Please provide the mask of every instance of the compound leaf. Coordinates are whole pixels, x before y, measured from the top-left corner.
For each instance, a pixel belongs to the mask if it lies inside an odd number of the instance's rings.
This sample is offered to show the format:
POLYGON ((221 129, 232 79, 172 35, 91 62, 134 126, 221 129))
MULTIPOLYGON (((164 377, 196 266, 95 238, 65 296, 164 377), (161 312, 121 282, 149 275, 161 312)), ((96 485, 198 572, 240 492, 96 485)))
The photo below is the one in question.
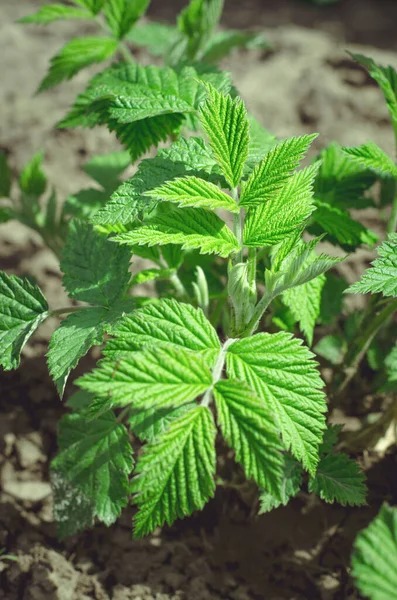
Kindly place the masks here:
POLYGON ((397 571, 395 567, 397 558, 397 509, 384 504, 376 518, 370 524, 367 528, 360 532, 355 541, 352 559, 352 572, 361 593, 372 600, 390 600, 396 597, 397 581, 397 571))
POLYGON ((131 489, 135 493, 134 502, 139 509, 134 521, 135 537, 142 537, 165 523, 171 524, 175 519, 190 515, 196 510, 200 510, 214 493, 215 457, 215 428, 212 415, 208 408, 198 406, 172 422, 168 430, 146 446, 138 461, 131 489))
POLYGON ((92 226, 86 223, 75 220, 71 222, 61 261, 61 269, 64 273, 63 284, 72 298, 95 305, 109 307, 123 296, 128 286, 130 275, 128 271, 130 258, 130 254, 128 250, 113 243, 104 235, 94 230, 92 226))
POLYGON ((89 11, 83 9, 70 6, 66 6, 62 4, 50 4, 41 7, 36 13, 27 16, 20 19, 18 22, 27 24, 34 23, 46 25, 57 20, 70 19, 90 19, 92 15, 89 11))
POLYGON ((21 351, 29 338, 39 326, 49 316, 47 303, 39 288, 28 281, 13 275, 9 276, 4 272, 0 270, 0 363, 6 371, 17 368, 19 364, 21 351))
POLYGON ((212 377, 204 357, 189 352, 181 348, 160 347, 155 350, 151 348, 136 352, 132 352, 118 360, 103 359, 94 371, 85 375, 77 381, 80 387, 92 393, 101 398, 112 400, 114 404, 125 405, 132 403, 133 408, 168 407, 175 407, 194 400, 198 395, 205 392, 212 382, 212 377))
POLYGON ((60 52, 51 59, 51 65, 48 73, 39 86, 38 92, 41 92, 59 84, 63 81, 70 79, 82 69, 92 64, 104 61, 112 56, 118 48, 118 42, 110 37, 94 37, 74 38, 63 47, 60 52))
POLYGON ((223 209, 235 213, 239 213, 239 208, 235 201, 228 195, 221 190, 214 184, 194 176, 187 176, 189 177, 175 179, 166 183, 160 187, 145 193, 148 196, 157 199, 176 203, 183 207, 191 207, 209 209, 223 209))
POLYGON ((157 245, 175 244, 179 245, 184 249, 199 249, 201 254, 217 254, 222 257, 226 257, 239 249, 239 244, 233 233, 228 227, 217 215, 200 208, 191 208, 179 209, 175 208, 164 214, 153 218, 144 225, 133 230, 119 235, 114 238, 119 244, 136 245, 146 245, 150 246, 157 245))
POLYGON ((365 477, 361 471, 357 462, 344 453, 329 454, 320 460, 315 476, 310 479, 309 490, 320 496, 325 501, 331 503, 336 501, 343 506, 349 505, 354 506, 365 504, 366 491, 366 487, 364 483, 365 477))
POLYGON ((370 268, 365 271, 360 280, 349 287, 347 292, 354 293, 381 293, 386 297, 397 297, 397 233, 391 233, 387 240, 380 245, 377 250, 379 257, 372 262, 370 268))
POLYGON ((129 442, 128 433, 124 425, 117 423, 113 413, 109 411, 99 416, 94 420, 87 420, 87 414, 83 411, 64 416, 60 423, 58 442, 60 451, 51 466, 51 480, 54 491, 54 513, 60 536, 71 535, 87 526, 92 526, 95 516, 107 525, 114 523, 128 501, 128 478, 133 466, 132 449, 129 442))
POLYGON ((365 167, 372 170, 381 175, 391 175, 397 178, 397 166, 394 162, 378 145, 371 141, 359 146, 351 147, 343 147, 342 150, 351 157, 352 160, 365 167))
POLYGON ((266 407, 275 418, 285 445, 310 473, 314 474, 319 458, 318 449, 325 426, 324 413, 327 409, 322 388, 323 384, 315 362, 311 359, 314 355, 296 338, 285 332, 280 332, 275 334, 262 333, 235 342, 229 347, 226 359, 229 377, 246 382, 264 402, 266 407))
POLYGON ((223 435, 231 448, 235 451, 236 459, 242 466, 248 478, 252 478, 261 489, 265 489, 278 498, 281 498, 281 484, 283 460, 281 452, 283 448, 277 427, 262 400, 246 385, 239 380, 220 380, 214 387, 214 394, 219 424, 223 435))
POLYGON ((200 110, 201 123, 209 138, 211 147, 226 179, 232 189, 239 185, 245 161, 248 155, 249 141, 249 124, 245 106, 240 98, 233 99, 228 95, 219 92, 212 86, 208 86, 208 98, 200 110))

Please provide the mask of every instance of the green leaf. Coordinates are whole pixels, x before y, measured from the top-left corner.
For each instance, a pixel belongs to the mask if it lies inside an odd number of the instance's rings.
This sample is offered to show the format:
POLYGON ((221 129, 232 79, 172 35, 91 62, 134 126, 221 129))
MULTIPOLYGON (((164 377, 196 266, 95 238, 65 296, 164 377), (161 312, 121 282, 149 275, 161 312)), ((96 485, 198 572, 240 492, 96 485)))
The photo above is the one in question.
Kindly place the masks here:
POLYGON ((343 147, 342 150, 352 158, 352 160, 365 167, 372 170, 381 175, 391 175, 397 178, 397 166, 394 162, 378 145, 371 141, 359 146, 351 147, 343 147))
POLYGON ((207 408, 198 406, 173 422, 167 431, 145 446, 144 452, 139 459, 135 470, 137 474, 133 480, 132 491, 136 493, 134 501, 138 508, 138 512, 134 520, 135 537, 142 537, 165 523, 171 524, 175 519, 190 515, 196 510, 200 510, 214 493, 215 457, 215 428, 211 413, 207 408))
POLYGON ((72 19, 91 19, 91 13, 86 10, 60 4, 50 4, 41 7, 37 12, 28 16, 19 19, 18 23, 34 23, 46 25, 57 20, 72 19))
POLYGON ((282 296, 283 301, 289 309, 300 326, 301 331, 303 332, 308 343, 311 347, 313 340, 314 328, 320 314, 321 306, 321 297, 325 282, 325 276, 321 275, 314 278, 308 282, 300 286, 291 288, 285 291, 282 296))
POLYGON ((194 176, 190 176, 183 178, 179 178, 167 182, 159 188, 146 192, 146 195, 152 198, 176 203, 183 207, 190 207, 212 209, 224 209, 234 213, 239 213, 239 208, 234 200, 215 185, 211 183, 194 176))
POLYGON ((84 7, 88 9, 93 15, 97 15, 100 12, 104 5, 108 0, 72 0, 74 4, 76 4, 84 7))
POLYGON ((80 358, 84 356, 92 346, 102 344, 104 335, 104 321, 108 310, 101 308, 84 308, 79 312, 68 315, 59 328, 57 328, 52 336, 49 347, 48 358, 48 364, 50 373, 56 385, 59 395, 62 397, 67 379, 72 369, 75 368, 80 358))
POLYGON ((38 197, 42 195, 45 191, 47 183, 47 180, 45 175, 41 168, 43 159, 43 152, 39 152, 34 155, 32 159, 25 165, 21 174, 19 184, 22 191, 29 196, 38 197))
POLYGON ((107 525, 114 523, 128 502, 128 478, 133 466, 132 452, 126 428, 121 424, 117 423, 112 412, 109 411, 92 421, 88 421, 84 412, 67 415, 61 420, 58 442, 60 451, 51 464, 51 480, 54 491, 54 515, 58 525, 58 531, 61 537, 73 534, 88 526, 92 526, 95 516, 107 525))
POLYGON ((164 346, 169 347, 177 347, 195 352, 195 356, 199 353, 207 354, 209 350, 212 356, 216 356, 220 350, 220 343, 217 333, 202 311, 187 304, 181 303, 173 299, 163 299, 135 311, 130 315, 126 316, 112 328, 112 333, 115 337, 108 341, 105 350, 106 356, 117 357, 118 352, 123 352, 131 348, 148 346, 154 349, 164 346))
POLYGON ((13 212, 11 208, 7 207, 1 207, 0 205, 0 224, 3 223, 5 223, 14 218, 13 212))
POLYGON ((263 204, 277 196, 283 191, 291 175, 298 165, 306 153, 311 143, 317 137, 317 133, 300 137, 292 137, 278 144, 270 150, 259 164, 255 168, 247 181, 243 186, 240 201, 241 206, 250 207, 263 204))
POLYGON ((6 154, 0 150, 0 197, 8 197, 10 193, 12 177, 11 176, 11 171, 8 165, 6 154))
POLYGON ((262 493, 260 497, 260 507, 259 514, 263 514, 281 506, 285 506, 289 503, 290 499, 296 496, 300 490, 302 485, 302 469, 299 463, 293 458, 286 454, 284 455, 283 476, 281 484, 281 497, 277 497, 267 490, 262 493))
POLYGON ((244 174, 246 176, 251 174, 253 170, 264 157, 277 143, 277 138, 266 130, 255 118, 249 115, 249 127, 250 139, 248 155, 245 165, 244 174))
POLYGON ((233 99, 228 95, 220 93, 212 86, 208 86, 208 97, 205 103, 200 109, 200 117, 202 125, 209 138, 211 147, 221 169, 230 187, 234 188, 239 185, 245 161, 248 155, 249 139, 249 124, 245 105, 239 97, 233 99))
POLYGON ((115 37, 120 40, 124 38, 137 21, 146 11, 149 4, 150 0, 107 0, 104 7, 104 13, 108 26, 115 37))
POLYGON ((81 70, 89 65, 103 61, 111 57, 117 49, 118 45, 117 41, 110 37, 94 37, 74 38, 63 47, 60 52, 51 59, 51 65, 48 73, 39 86, 38 92, 41 92, 57 85, 63 81, 70 79, 81 70))
POLYGON ((94 230, 92 226, 86 223, 75 220, 71 222, 61 261, 61 269, 64 274, 63 283, 70 296, 77 300, 100 306, 110 306, 122 297, 128 288, 130 276, 128 271, 130 258, 129 250, 113 243, 104 235, 94 230))
POLYGON ((343 304, 345 297, 344 293, 348 286, 347 282, 341 277, 336 274, 331 272, 326 274, 326 282, 323 289, 320 316, 320 322, 323 324, 333 324, 343 312, 343 304))
POLYGON ((357 462, 344 453, 330 454, 320 460, 315 476, 310 479, 309 486, 309 491, 313 492, 321 497, 321 499, 329 503, 337 502, 343 506, 358 506, 366 503, 366 487, 364 483, 365 477, 361 471, 357 462))
POLYGON ((37 286, 30 283, 27 279, 23 279, 13 275, 9 276, 4 272, 0 270, 0 363, 6 371, 17 368, 20 362, 20 355, 23 347, 29 338, 39 326, 48 316, 48 306, 46 300, 37 286))
POLYGON ((154 217, 144 225, 126 233, 120 234, 113 239, 120 244, 135 245, 152 245, 179 244, 183 249, 199 249, 201 254, 217 254, 222 257, 226 257, 239 249, 239 244, 233 233, 218 216, 203 209, 195 208, 176 209, 176 207, 165 214, 154 217))
POLYGON ((174 408, 165 408, 159 409, 154 407, 144 410, 140 409, 136 410, 131 409, 128 419, 129 426, 135 435, 142 441, 151 441, 167 431, 171 423, 191 410, 198 406, 195 402, 174 408))
POLYGON ((236 30, 227 30, 217 32, 212 36, 209 43, 207 44, 203 58, 203 61, 211 63, 217 63, 222 59, 230 54, 233 50, 241 48, 249 50, 258 49, 270 49, 270 44, 262 33, 236 30))
POLYGON ((361 244, 366 244, 373 246, 376 242, 378 238, 376 234, 359 223, 351 218, 347 210, 320 200, 316 199, 315 203, 316 209, 313 215, 313 220, 326 232, 332 236, 330 240, 331 242, 335 240, 345 248, 350 249, 354 249, 361 244))
POLYGON ((131 31, 127 35, 127 41, 136 46, 145 48, 148 52, 154 56, 162 56, 166 55, 171 46, 174 44, 178 37, 178 31, 175 26, 157 22, 147 22, 145 23, 137 23, 131 31))
POLYGON ((325 424, 324 413, 327 409, 322 389, 323 384, 315 363, 312 359, 313 355, 299 340, 284 332, 274 334, 262 333, 235 342, 229 347, 226 359, 229 377, 246 382, 264 402, 267 408, 275 418, 285 445, 310 473, 314 474, 319 457, 318 450, 325 424))
POLYGON ((379 513, 366 529, 360 532, 355 541, 352 559, 352 573, 356 580, 357 586, 362 594, 372 600, 391 600, 396 597, 397 583, 397 572, 395 567, 397 558, 397 508, 383 504, 379 513))
POLYGON ((388 381, 393 382, 397 381, 397 342, 387 356, 384 362, 387 371, 388 381))
POLYGON ((397 128, 397 71, 391 66, 385 67, 375 63, 374 59, 358 54, 350 53, 353 59, 366 68, 371 76, 378 84, 383 92, 394 128, 397 128))
POLYGON ((106 190, 112 192, 120 185, 119 175, 131 164, 130 154, 126 151, 118 151, 95 156, 87 163, 83 166, 83 170, 106 190))
POLYGON ((340 365, 343 361, 344 353, 346 352, 347 346, 346 341, 343 336, 339 335, 334 335, 330 334, 323 337, 314 347, 314 351, 317 355, 321 356, 330 362, 335 365, 340 365))
POLYGON ((243 245, 250 247, 258 247, 271 246, 280 242, 303 226, 305 221, 315 209, 313 202, 313 184, 317 169, 317 165, 313 165, 296 173, 289 178, 280 192, 259 206, 250 208, 246 218, 243 235, 243 245))
POLYGON ((231 448, 235 451, 236 459, 242 466, 248 478, 252 478, 260 488, 267 490, 280 499, 283 458, 281 452, 283 447, 281 443, 277 426, 264 404, 249 387, 240 381, 234 380, 221 380, 214 386, 214 394, 219 424, 223 435, 231 448))
POLYGON ((168 407, 175 407, 194 400, 198 395, 204 393, 212 383, 212 377, 204 357, 189 352, 180 348, 168 348, 160 347, 156 349, 148 349, 138 352, 132 352, 117 361, 106 359, 101 361, 93 372, 89 373, 78 379, 79 386, 101 398, 110 399, 117 405, 126 405, 132 402, 133 408, 168 407))
POLYGON ((109 196, 106 192, 93 188, 80 190, 80 191, 67 197, 67 198, 62 208, 62 214, 75 217, 79 219, 85 220, 93 216, 102 208, 107 201, 109 196))
POLYGON ((397 297, 397 234, 393 233, 377 248, 378 258, 373 261, 370 268, 366 270, 359 281, 350 286, 346 291, 350 293, 382 293, 384 297, 397 297))
POLYGON ((186 57, 191 61, 199 57, 206 45, 207 40, 212 37, 212 33, 219 21, 222 13, 224 0, 190 0, 189 4, 182 10, 177 19, 177 26, 183 37, 179 42, 180 50, 173 59, 175 63, 186 57))
POLYGON ((139 272, 131 278, 131 285, 139 285, 151 281, 168 279, 176 272, 172 269, 159 269, 154 268, 152 269, 146 269, 139 272))
POLYGON ((186 174, 195 175, 203 179, 218 183, 223 187, 227 187, 222 175, 220 174, 218 165, 211 150, 202 138, 198 137, 194 137, 186 138, 182 137, 167 148, 159 150, 158 155, 165 159, 170 161, 175 165, 182 166, 186 174))

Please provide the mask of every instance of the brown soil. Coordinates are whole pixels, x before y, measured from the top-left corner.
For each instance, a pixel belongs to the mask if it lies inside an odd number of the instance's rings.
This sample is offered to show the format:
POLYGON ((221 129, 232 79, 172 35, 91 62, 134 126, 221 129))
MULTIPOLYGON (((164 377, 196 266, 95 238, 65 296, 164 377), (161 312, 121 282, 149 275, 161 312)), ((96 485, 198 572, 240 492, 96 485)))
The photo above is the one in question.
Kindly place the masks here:
MULTIPOLYGON (((52 324, 42 328, 25 352, 21 367, 16 373, 0 374, 0 548, 17 558, 0 560, 0 599, 9 600, 177 600, 297 600, 306 599, 338 600, 359 598, 349 575, 349 559, 354 536, 373 517, 382 501, 397 502, 397 452, 391 449, 384 456, 374 451, 359 457, 369 478, 368 508, 354 509, 326 505, 303 493, 287 507, 257 518, 255 498, 250 489, 234 490, 222 487, 203 512, 143 541, 131 540, 131 511, 127 509, 118 523, 109 529, 100 526, 62 542, 57 539, 51 513, 51 496, 48 481, 48 463, 56 450, 56 425, 64 409, 47 374, 44 355, 52 324)), ((317 149, 336 139, 343 144, 358 144, 370 138, 392 152, 392 134, 380 93, 370 80, 346 58, 345 48, 374 56, 382 62, 397 65, 395 26, 396 8, 391 2, 350 0, 322 9, 289 0, 270 2, 228 0, 224 23, 230 26, 264 26, 276 52, 269 55, 238 53, 225 63, 253 113, 271 131, 280 136, 320 131, 317 149)), ((0 125, 0 146, 8 152, 15 171, 41 146, 45 151, 45 168, 61 199, 88 184, 80 168, 86 157, 118 147, 106 130, 59 132, 53 127, 94 69, 48 93, 32 96, 52 54, 71 36, 91 30, 81 23, 57 24, 48 28, 22 27, 13 21, 40 6, 39 0, 2 0, 0 8, 0 58, 4 61, 0 100, 2 119, 0 125)), ((0 268, 20 274, 34 274, 54 308, 65 303, 57 262, 34 235, 14 223, 0 226, 0 268)), ((372 254, 362 250, 346 262, 345 275, 352 281, 372 254)), ((350 429, 359 426, 360 398, 352 398, 341 414, 350 429)), ((175 12, 176 3, 153 2, 152 15, 169 19, 175 12)), ((376 215, 372 215, 373 226, 380 228, 376 215)))

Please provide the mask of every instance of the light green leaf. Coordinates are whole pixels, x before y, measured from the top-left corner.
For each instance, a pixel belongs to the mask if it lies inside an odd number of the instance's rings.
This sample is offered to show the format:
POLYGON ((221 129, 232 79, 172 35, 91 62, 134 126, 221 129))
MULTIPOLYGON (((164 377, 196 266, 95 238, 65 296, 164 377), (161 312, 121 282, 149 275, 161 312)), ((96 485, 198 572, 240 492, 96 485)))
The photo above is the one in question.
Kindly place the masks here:
POLYGON ((149 22, 143 23, 137 23, 131 31, 127 35, 128 42, 139 47, 146 48, 148 52, 154 56, 164 56, 175 42, 179 35, 176 27, 165 23, 153 22, 149 22))
POLYGON ((346 291, 350 293, 382 293, 384 297, 397 297, 397 234, 393 233, 377 248, 378 258, 373 261, 370 268, 366 270, 359 281, 350 286, 346 291))
POLYGON ((194 400, 198 395, 204 393, 212 383, 212 377, 204 357, 200 356, 179 348, 168 348, 160 347, 156 349, 146 349, 142 351, 130 353, 119 360, 102 359, 95 370, 78 379, 79 386, 101 398, 112 400, 115 405, 126 405, 132 402, 133 408, 168 407, 175 407, 194 400))
POLYGON ((323 274, 312 279, 308 282, 302 285, 288 289, 282 295, 283 301, 290 310, 305 336, 308 343, 311 347, 313 340, 314 328, 320 314, 322 293, 325 283, 325 277, 323 274))
POLYGON ((304 225, 305 221, 315 209, 313 202, 313 184, 317 169, 316 164, 298 172, 289 178, 280 192, 259 206, 248 209, 243 236, 243 245, 250 247, 261 247, 274 245, 282 241, 304 225))
POLYGON ((393 382, 397 381, 397 342, 387 356, 385 360, 385 365, 388 377, 388 381, 393 382))
POLYGON ((32 159, 25 165, 21 174, 19 184, 21 189, 26 195, 36 197, 36 198, 42 195, 45 191, 47 183, 47 178, 42 170, 43 152, 39 152, 34 155, 32 159))
POLYGON ((173 299, 163 299, 135 311, 130 315, 126 316, 112 328, 112 333, 115 337, 109 340, 105 349, 105 355, 116 358, 118 353, 122 353, 131 349, 148 346, 154 349, 164 346, 169 347, 177 347, 195 352, 195 356, 199 353, 205 354, 210 350, 213 357, 219 353, 221 347, 217 333, 204 314, 201 309, 195 308, 188 304, 181 303, 173 299))
POLYGON ((6 154, 0 150, 0 197, 8 197, 10 193, 11 185, 11 171, 8 165, 6 154))
POLYGON ((109 37, 99 37, 94 37, 74 38, 63 47, 60 52, 51 59, 51 65, 48 73, 39 86, 38 92, 41 92, 57 85, 63 81, 71 79, 74 75, 84 68, 92 64, 104 61, 112 56, 117 49, 118 45, 117 41, 109 37))
POLYGON ((247 176, 251 174, 253 170, 264 157, 277 143, 277 138, 269 132, 253 117, 250 115, 248 116, 249 122, 249 127, 250 139, 248 155, 245 165, 244 176, 247 176))
POLYGON ((302 345, 302 341, 284 332, 274 334, 262 333, 235 342, 229 347, 226 359, 229 377, 246 382, 264 402, 266 407, 275 418, 285 445, 310 473, 314 474, 319 459, 318 450, 325 424, 324 414, 326 410, 325 398, 321 389, 324 385, 310 351, 302 345))
POLYGON ((104 7, 104 14, 109 27, 115 37, 120 40, 124 38, 137 21, 146 11, 149 4, 150 0, 107 0, 104 7))
POLYGON ((262 33, 237 30, 226 30, 217 32, 212 36, 206 47, 203 61, 211 63, 217 63, 222 59, 230 54, 233 50, 241 48, 249 50, 258 49, 266 49, 270 48, 270 44, 262 33))
POLYGON ((279 435, 278 429, 263 402, 249 387, 240 381, 234 380, 221 380, 214 386, 214 394, 219 424, 223 435, 229 446, 236 452, 236 459, 242 466, 248 478, 252 478, 260 488, 267 490, 280 499, 283 458, 281 452, 283 447, 279 435))
POLYGON ((134 520, 134 529, 135 537, 142 537, 165 523, 171 524, 175 519, 190 515, 196 510, 200 510, 214 493, 215 457, 215 428, 211 413, 207 408, 198 406, 173 422, 165 433, 146 445, 143 453, 138 460, 132 486, 132 491, 136 493, 134 501, 138 508, 138 512, 134 520))
POLYGON ((167 431, 172 422, 198 406, 194 402, 174 408, 163 408, 159 409, 154 407, 145 410, 139 409, 135 410, 131 408, 128 418, 129 425, 134 434, 142 441, 151 441, 167 431))
POLYGON ((343 147, 342 150, 352 158, 352 160, 365 167, 372 170, 381 175, 391 175, 397 178, 397 166, 395 163, 378 145, 371 141, 356 147, 343 147))
POLYGON ((86 8, 94 15, 98 14, 101 10, 103 6, 107 0, 72 0, 74 4, 76 4, 82 6, 86 8))
POLYGON ((120 185, 119 175, 131 164, 131 159, 129 153, 126 151, 118 151, 95 156, 83 166, 83 170, 106 190, 112 192, 120 185))
POLYGON ((17 368, 20 362, 20 355, 23 347, 29 338, 39 326, 48 316, 48 306, 46 300, 37 286, 30 283, 27 279, 23 279, 13 275, 9 276, 4 272, 0 270, 0 363, 6 371, 17 368))
POLYGON ((243 186, 240 201, 241 206, 245 206, 250 207, 263 204, 277 196, 279 196, 288 180, 304 156, 313 140, 317 137, 317 133, 300 137, 293 137, 283 141, 278 144, 271 149, 253 171, 246 183, 243 186))
POLYGON ((94 420, 88 421, 84 411, 67 415, 61 420, 58 440, 59 452, 51 465, 51 481, 54 491, 54 515, 58 525, 58 531, 61 537, 73 534, 88 526, 92 526, 95 516, 107 525, 114 523, 128 502, 128 477, 133 467, 132 450, 129 442, 128 433, 124 425, 117 423, 112 412, 108 411, 94 420))
POLYGON ((298 462, 293 458, 286 454, 284 455, 283 476, 281 484, 281 497, 277 497, 267 490, 262 493, 260 497, 260 505, 259 514, 263 514, 271 511, 280 506, 285 506, 289 503, 290 499, 297 495, 301 488, 303 475, 302 468, 298 462))
POLYGON ((62 207, 62 214, 75 217, 75 218, 85 220, 96 214, 106 203, 109 197, 109 195, 105 192, 96 188, 87 188, 69 196, 67 198, 62 207))
POLYGON ((309 491, 313 492, 321 497, 321 499, 329 503, 337 502, 343 506, 358 506, 366 503, 366 487, 364 483, 365 477, 361 471, 357 462, 344 453, 330 454, 322 458, 319 463, 315 476, 310 479, 309 486, 309 491))
POLYGON ((168 279, 176 272, 172 269, 159 269, 153 268, 151 269, 146 269, 139 272, 131 278, 131 285, 138 285, 152 281, 168 279))
POLYGON ((37 12, 28 16, 19 19, 18 23, 34 23, 46 25, 57 20, 72 19, 91 19, 91 13, 86 10, 60 4, 50 4, 41 7, 37 12))
POLYGON ((193 208, 178 209, 174 208, 165 214, 156 216, 144 225, 126 233, 120 234, 113 239, 120 244, 135 245, 146 245, 151 246, 156 245, 175 244, 179 245, 184 249, 199 249, 201 254, 217 254, 222 257, 226 257, 239 249, 238 241, 231 230, 227 226, 218 216, 203 209, 193 208))
POLYGON ((345 351, 346 351, 346 341, 342 335, 334 335, 330 334, 323 337, 315 346, 314 351, 317 355, 321 356, 333 364, 338 365, 342 363, 345 351))
POLYGON ((200 110, 201 123, 209 138, 211 147, 226 179, 232 189, 239 185, 245 161, 248 155, 249 139, 249 124, 245 106, 240 98, 233 99, 228 95, 220 93, 212 86, 208 86, 208 98, 200 110))
POLYGON ((397 582, 397 571, 395 567, 397 559, 397 508, 383 504, 379 513, 366 529, 360 532, 355 541, 352 559, 352 573, 356 580, 357 586, 362 594, 372 600, 392 600, 396 598, 397 582))
POLYGON ((124 295, 128 287, 130 276, 128 271, 130 258, 130 254, 128 250, 113 243, 104 235, 94 230, 92 226, 86 223, 75 220, 71 222, 61 261, 61 269, 64 274, 63 283, 69 294, 74 299, 102 306, 110 306, 124 295))
POLYGON ((239 208, 235 201, 228 195, 221 190, 216 185, 194 176, 175 179, 166 183, 160 187, 146 192, 146 195, 152 198, 176 203, 183 207, 190 207, 212 209, 224 209, 234 213, 239 213, 239 208))

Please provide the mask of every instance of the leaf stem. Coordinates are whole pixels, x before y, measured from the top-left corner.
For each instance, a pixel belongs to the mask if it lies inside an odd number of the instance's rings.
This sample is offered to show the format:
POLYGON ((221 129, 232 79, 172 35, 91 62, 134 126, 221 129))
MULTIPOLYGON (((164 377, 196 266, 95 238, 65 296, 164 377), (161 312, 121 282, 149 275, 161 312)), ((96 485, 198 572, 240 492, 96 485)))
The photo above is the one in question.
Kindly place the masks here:
POLYGON ((57 309, 51 310, 49 314, 50 317, 55 317, 60 316, 64 314, 78 312, 85 309, 89 308, 91 307, 85 306, 79 306, 75 307, 65 307, 57 309))
POLYGON ((245 330, 242 332, 241 337, 250 337, 257 328, 261 319, 263 314, 266 310, 274 298, 273 292, 266 292, 256 306, 254 313, 245 330))
POLYGON ((178 273, 175 273, 170 276, 170 280, 176 291, 182 298, 189 299, 189 295, 183 283, 177 274, 178 273))
POLYGON ((207 390, 204 395, 201 402, 201 406, 208 407, 211 401, 213 389, 216 383, 220 380, 224 366, 227 351, 230 346, 236 339, 230 338, 225 341, 222 347, 216 361, 212 374, 213 378, 213 382, 211 386, 207 390))

